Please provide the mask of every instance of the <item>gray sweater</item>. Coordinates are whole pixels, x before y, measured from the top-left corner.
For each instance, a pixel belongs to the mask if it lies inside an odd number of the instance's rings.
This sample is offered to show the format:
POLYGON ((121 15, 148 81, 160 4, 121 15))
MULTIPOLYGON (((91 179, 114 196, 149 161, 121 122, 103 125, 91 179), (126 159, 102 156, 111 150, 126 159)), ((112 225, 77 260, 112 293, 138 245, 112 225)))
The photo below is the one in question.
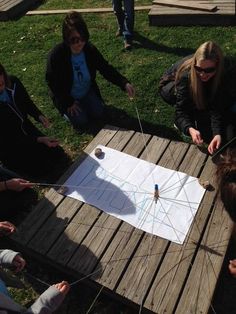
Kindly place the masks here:
MULTIPOLYGON (((64 298, 63 294, 54 286, 50 286, 44 293, 40 295, 40 296, 31 307, 27 309, 16 303, 10 298, 4 294, 0 293, 0 314, 7 314, 9 310, 18 313, 44 314, 49 314, 55 311, 60 305, 64 298)), ((7 266, 11 265, 14 258, 19 253, 11 250, 0 250, 0 266, 7 266)))

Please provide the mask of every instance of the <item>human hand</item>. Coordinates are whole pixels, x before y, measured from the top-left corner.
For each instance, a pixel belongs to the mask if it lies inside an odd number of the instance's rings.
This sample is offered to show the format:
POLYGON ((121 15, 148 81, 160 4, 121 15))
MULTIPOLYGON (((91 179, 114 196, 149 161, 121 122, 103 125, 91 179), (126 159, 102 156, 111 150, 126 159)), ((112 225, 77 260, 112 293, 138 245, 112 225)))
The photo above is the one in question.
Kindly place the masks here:
POLYGON ((229 271, 233 277, 236 277, 236 259, 232 260, 230 260, 229 263, 228 267, 229 271))
POLYGON ((192 139, 193 143, 199 145, 203 144, 203 140, 201 136, 201 133, 197 130, 191 127, 189 129, 189 133, 192 139))
POLYGON ((79 105, 78 101, 75 101, 72 106, 71 106, 67 108, 67 112, 72 116, 78 116, 81 111, 82 113, 82 110, 79 106, 79 105))
POLYGON ((43 137, 38 137, 37 139, 38 143, 40 143, 44 144, 49 147, 51 148, 52 147, 57 147, 59 145, 59 141, 57 139, 51 138, 45 136, 43 137))
POLYGON ((63 281, 59 283, 52 285, 54 286, 65 296, 68 292, 70 290, 70 286, 68 282, 67 281, 63 281))
POLYGON ((50 123, 50 122, 47 117, 43 116, 45 115, 40 115, 38 118, 39 120, 45 128, 49 128, 51 124, 50 123))
POLYGON ((33 184, 30 182, 26 180, 19 178, 14 178, 6 181, 6 188, 7 186, 8 190, 11 190, 19 192, 25 189, 25 188, 29 188, 33 187, 33 184))
POLYGON ((15 269, 14 268, 14 272, 18 272, 22 270, 25 266, 26 262, 18 253, 14 258, 12 262, 12 266, 13 265, 15 269))
POLYGON ((128 94, 128 96, 130 100, 134 98, 135 94, 135 90, 133 86, 129 83, 126 83, 125 88, 125 89, 128 94))
POLYGON ((221 136, 219 135, 215 135, 211 142, 210 143, 208 147, 208 152, 211 154, 213 154, 215 151, 216 150, 220 147, 221 141, 221 136))
POLYGON ((8 235, 16 231, 16 227, 11 223, 7 221, 2 221, 4 222, 0 222, 0 235, 8 235))

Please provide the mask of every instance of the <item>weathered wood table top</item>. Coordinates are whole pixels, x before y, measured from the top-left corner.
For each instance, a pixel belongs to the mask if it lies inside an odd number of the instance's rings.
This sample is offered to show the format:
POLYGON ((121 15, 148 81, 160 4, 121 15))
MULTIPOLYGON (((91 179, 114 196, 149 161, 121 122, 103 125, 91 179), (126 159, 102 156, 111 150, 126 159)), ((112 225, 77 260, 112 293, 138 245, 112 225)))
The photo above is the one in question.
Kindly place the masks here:
MULTIPOLYGON (((212 191, 206 191, 188 235, 183 245, 179 245, 159 237, 148 234, 96 208, 76 200, 57 193, 54 189, 50 189, 44 198, 19 227, 17 232, 13 239, 17 244, 56 266, 78 278, 85 277, 87 281, 99 287, 104 286, 104 291, 134 305, 155 313, 176 313, 180 314, 201 313, 207 313, 210 305, 232 230, 232 224, 216 194, 216 189, 212 191)), ((201 152, 196 146, 181 142, 174 141, 128 130, 122 130, 113 126, 105 126, 86 148, 83 156, 73 164, 72 168, 61 179, 61 183, 75 169, 84 157, 91 152, 99 144, 104 145, 170 169, 178 170, 193 176, 212 181, 215 169, 210 157, 201 152)))

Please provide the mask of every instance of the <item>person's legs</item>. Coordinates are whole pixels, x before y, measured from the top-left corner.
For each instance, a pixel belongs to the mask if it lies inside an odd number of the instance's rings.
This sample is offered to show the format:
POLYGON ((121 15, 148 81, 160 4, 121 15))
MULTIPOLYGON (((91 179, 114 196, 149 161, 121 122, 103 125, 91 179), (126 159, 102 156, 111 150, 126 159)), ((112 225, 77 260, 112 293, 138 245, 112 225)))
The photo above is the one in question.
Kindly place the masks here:
POLYGON ((6 286, 4 282, 0 279, 0 292, 9 297, 10 296, 6 286))
POLYGON ((113 10, 115 15, 116 15, 118 26, 118 30, 117 35, 119 34, 121 35, 123 31, 124 25, 124 19, 125 17, 124 12, 122 6, 122 0, 112 0, 113 10))
POLYGON ((130 44, 132 43, 133 36, 134 22, 134 0, 124 0, 124 9, 125 13, 124 28, 123 32, 124 38, 125 41, 130 44))
POLYGON ((68 113, 65 114, 65 115, 69 120, 72 125, 75 129, 80 130, 84 129, 88 123, 88 116, 81 103, 81 106, 78 106, 78 114, 76 115, 72 115, 68 113))
POLYGON ((88 116, 94 119, 100 119, 102 118, 104 114, 104 110, 105 106, 104 103, 101 98, 96 93, 91 87, 89 91, 84 98, 80 100, 80 102, 82 105, 82 107, 87 114, 87 116, 88 116))

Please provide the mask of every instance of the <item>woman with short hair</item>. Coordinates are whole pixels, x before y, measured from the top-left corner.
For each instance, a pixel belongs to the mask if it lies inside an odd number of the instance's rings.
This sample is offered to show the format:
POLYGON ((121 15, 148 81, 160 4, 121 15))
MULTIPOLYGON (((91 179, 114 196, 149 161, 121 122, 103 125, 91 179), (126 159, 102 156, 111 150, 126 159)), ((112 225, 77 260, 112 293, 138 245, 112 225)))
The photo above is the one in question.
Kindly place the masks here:
POLYGON ((87 26, 80 13, 72 11, 68 13, 63 22, 62 28, 63 42, 55 46, 49 54, 48 58, 46 74, 46 80, 49 87, 54 104, 62 115, 69 119, 75 129, 82 130, 86 127, 91 119, 101 119, 104 115, 104 103, 101 96, 100 91, 96 82, 96 75, 98 71, 108 81, 118 86, 122 89, 127 92, 130 98, 134 97, 134 89, 127 79, 123 76, 111 65, 107 62, 97 48, 93 44, 89 42, 89 32, 87 26))

